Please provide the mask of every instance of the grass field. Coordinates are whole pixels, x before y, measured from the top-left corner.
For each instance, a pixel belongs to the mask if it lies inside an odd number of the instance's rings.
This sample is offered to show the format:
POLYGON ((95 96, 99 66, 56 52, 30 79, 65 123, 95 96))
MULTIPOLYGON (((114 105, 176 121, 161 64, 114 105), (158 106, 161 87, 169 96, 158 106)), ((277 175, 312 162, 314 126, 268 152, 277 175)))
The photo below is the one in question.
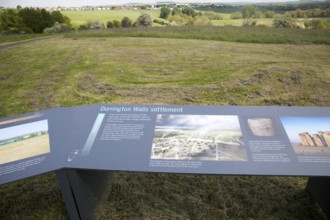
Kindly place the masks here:
POLYGON ((86 31, 74 32, 65 36, 70 37, 132 37, 155 38, 161 38, 190 39, 224 41, 236 42, 253 43, 282 44, 325 44, 330 45, 330 30, 312 30, 271 28, 249 27, 228 27, 206 26, 185 26, 183 27, 161 27, 139 28, 120 28, 95 31, 86 31))
MULTIPOLYGON (((156 38, 124 37, 96 33, 78 34, 63 37, 59 36, 6 48, 0 49, 0 117, 60 106, 70 106, 100 103, 133 104, 242 105, 325 106, 330 106, 329 90, 330 86, 330 45, 312 43, 329 32, 300 32, 306 39, 310 39, 309 44, 264 44, 227 42, 204 39, 184 39, 190 34, 181 35, 171 28, 172 34, 180 35, 182 39, 170 38, 156 38)), ((130 173, 116 172, 110 186, 110 194, 101 214, 102 219, 325 219, 324 215, 305 188, 307 179, 303 177, 279 177, 235 176, 189 175, 130 173)), ((0 186, 0 219, 67 219, 68 217, 53 173, 0 186)), ((284 32, 277 32, 278 37, 282 33, 284 40, 289 35, 284 32)), ((240 29, 243 34, 248 29, 240 29)), ((260 35, 255 34, 255 42, 260 35)))
POLYGON ((105 11, 64 11, 60 13, 62 13, 70 18, 72 26, 77 29, 81 25, 85 24, 89 21, 98 21, 102 23, 106 26, 107 22, 110 21, 116 20, 121 21, 125 16, 128 17, 134 21, 143 13, 147 13, 148 14, 154 19, 158 18, 160 14, 160 10, 107 10, 105 11))
MULTIPOLYGON (((225 16, 223 20, 215 20, 210 22, 214 25, 221 26, 242 26, 244 21, 244 19, 235 19, 225 18, 225 16)), ((262 26, 271 27, 273 24, 273 19, 267 18, 258 18, 256 19, 252 19, 257 21, 257 25, 262 26)), ((305 21, 316 20, 330 20, 329 18, 312 18, 314 19, 308 18, 304 18, 306 19, 298 19, 296 20, 296 24, 303 26, 305 21)))
MULTIPOLYGON (((78 29, 80 25, 86 24, 87 22, 94 21, 98 21, 102 23, 106 26, 107 22, 115 20, 121 21, 125 16, 130 18, 134 22, 142 13, 146 13, 150 15, 154 19, 159 19, 160 10, 106 10, 104 11, 62 11, 62 13, 70 18, 73 28, 78 29)), ((220 13, 223 19, 221 20, 215 20, 211 21, 211 24, 217 26, 242 26, 244 19, 230 19, 231 13, 220 13)), ((269 27, 273 25, 272 19, 268 18, 259 18, 257 19, 253 19, 257 21, 257 25, 263 25, 269 27)), ((298 19, 297 23, 301 25, 306 21, 312 19, 298 19)), ((329 18, 313 18, 319 20, 329 20, 329 18)), ((154 23, 154 26, 159 26, 159 25, 154 23)))
MULTIPOLYGON (((213 25, 224 26, 242 26, 244 21, 244 19, 232 19, 228 18, 230 19, 216 20, 215 20, 211 22, 213 25)), ((258 18, 260 19, 254 19, 257 21, 257 25, 264 25, 270 27, 272 26, 272 19, 262 18, 258 18)))
POLYGON ((20 41, 36 39, 37 38, 43 37, 46 35, 40 34, 24 34, 20 35, 1 35, 0 38, 0 42, 1 46, 5 45, 5 43, 15 42, 20 41))

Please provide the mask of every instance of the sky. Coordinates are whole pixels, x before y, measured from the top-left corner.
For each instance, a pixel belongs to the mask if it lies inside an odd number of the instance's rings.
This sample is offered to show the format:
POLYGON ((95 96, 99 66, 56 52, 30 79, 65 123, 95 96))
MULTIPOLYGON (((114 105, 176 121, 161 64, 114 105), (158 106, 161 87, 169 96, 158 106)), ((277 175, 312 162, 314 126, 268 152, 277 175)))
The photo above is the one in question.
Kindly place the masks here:
POLYGON ((240 128, 239 122, 237 116, 207 115, 158 115, 157 122, 157 126, 183 127, 194 129, 205 130, 209 131, 214 130, 224 130, 222 129, 229 130, 227 129, 234 130, 239 130, 240 128))
MULTIPOLYGON (((59 6, 72 7, 86 6, 111 5, 115 5, 129 3, 152 3, 161 2, 161 0, 157 1, 153 0, 0 0, 0 7, 15 7, 20 4, 23 7, 31 7, 29 6, 38 7, 55 7, 59 6)), ((272 2, 277 2, 298 1, 296 0, 174 0, 173 2, 179 3, 183 3, 187 2, 192 3, 219 3, 217 2, 225 3, 244 2, 249 3, 272 2)), ((167 0, 170 1, 172 0, 167 0)))
POLYGON ((281 121, 288 135, 291 142, 292 143, 298 143, 300 142, 299 133, 306 132, 308 132, 310 135, 319 133, 317 132, 320 131, 330 131, 330 117, 280 117, 281 121))
POLYGON ((21 136, 32 133, 42 131, 48 131, 48 122, 47 120, 43 120, 41 121, 40 121, 24 124, 7 128, 0 129, 0 141, 3 140, 9 139, 14 137, 21 136))

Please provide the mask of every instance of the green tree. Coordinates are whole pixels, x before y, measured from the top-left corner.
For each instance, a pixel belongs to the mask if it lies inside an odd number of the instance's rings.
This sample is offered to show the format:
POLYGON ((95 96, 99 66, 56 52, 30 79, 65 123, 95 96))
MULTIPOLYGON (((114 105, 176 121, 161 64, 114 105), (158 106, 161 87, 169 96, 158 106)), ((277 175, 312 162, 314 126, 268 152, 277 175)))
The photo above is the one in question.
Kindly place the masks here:
POLYGON ((253 18, 255 15, 257 11, 257 9, 253 6, 247 5, 249 6, 245 6, 242 11, 243 18, 253 18))
POLYGON ((106 27, 109 28, 114 28, 114 23, 112 21, 108 21, 106 27))
POLYGON ((273 20, 273 26, 277 28, 290 28, 295 27, 296 23, 295 25, 295 19, 289 16, 283 15, 276 15, 273 20))
POLYGON ((46 28, 44 29, 44 33, 59 33, 72 31, 71 30, 70 26, 66 25, 68 24, 63 23, 59 24, 61 23, 56 22, 55 23, 52 27, 46 28))
POLYGON ((84 25, 80 25, 78 29, 80 31, 84 30, 88 30, 88 28, 87 24, 82 24, 84 25))
POLYGON ((126 17, 124 17, 121 22, 121 27, 125 28, 133 26, 132 25, 132 20, 130 18, 126 17))
POLYGON ((33 32, 38 33, 42 33, 45 28, 53 26, 54 22, 53 23, 52 17, 49 12, 48 12, 44 9, 24 8, 20 10, 19 10, 18 14, 22 20, 22 22, 26 27, 31 28, 33 32))
POLYGON ((238 12, 231 14, 230 17, 232 19, 242 19, 243 18, 242 13, 238 12))
POLYGON ((59 11, 52 11, 51 13, 52 21, 53 23, 57 22, 60 23, 64 23, 70 26, 71 26, 71 22, 69 17, 65 16, 59 11))
POLYGON ((260 11, 256 11, 255 16, 254 14, 253 18, 262 18, 263 17, 263 13, 260 11))
POLYGON ((153 22, 153 21, 150 15, 145 13, 144 13, 140 15, 137 20, 136 23, 137 26, 152 26, 153 22))
POLYGON ((15 28, 19 28, 20 25, 21 27, 21 19, 18 15, 17 11, 13 9, 4 9, 0 14, 0 30, 9 30, 15 28))
POLYGON ((171 12, 170 8, 166 7, 162 7, 160 11, 160 16, 158 17, 165 19, 169 18, 168 17, 171 13, 171 12))
POLYGON ((41 19, 43 20, 39 21, 40 29, 42 26, 42 31, 37 33, 42 33, 44 29, 44 28, 49 27, 50 27, 56 22, 54 22, 52 17, 50 13, 51 12, 46 11, 45 9, 41 9, 40 11, 41 19))
POLYGON ((169 22, 171 22, 171 25, 177 26, 184 25, 188 22, 186 21, 185 17, 178 15, 173 15, 175 16, 170 16, 168 19, 169 22))
POLYGON ((222 20, 223 18, 221 14, 211 11, 207 12, 203 15, 207 17, 208 17, 209 20, 222 20))
POLYGON ((120 28, 121 26, 121 22, 117 20, 113 20, 114 27, 116 28, 120 28))
POLYGON ((267 18, 273 18, 275 16, 275 12, 271 11, 268 11, 264 12, 264 17, 267 18))
POLYGON ((306 16, 305 11, 303 11, 299 9, 297 10, 296 11, 296 18, 306 18, 306 16))
POLYGON ((83 25, 80 25, 79 30, 95 29, 103 29, 105 28, 103 23, 101 23, 98 21, 90 21, 85 24, 83 25))
POLYGON ((312 20, 308 21, 305 21, 304 24, 307 29, 329 29, 330 27, 330 21, 324 20, 312 20))
POLYGON ((195 17, 196 15, 196 13, 194 9, 187 7, 182 9, 182 13, 188 16, 190 16, 195 17))
POLYGON ((156 23, 162 25, 168 24, 168 21, 161 19, 155 19, 154 18, 153 23, 156 23))
POLYGON ((174 7, 172 10, 171 14, 172 16, 177 15, 183 14, 182 13, 182 12, 180 8, 174 7))
POLYGON ((248 19, 244 19, 242 26, 247 27, 252 27, 256 26, 257 22, 256 20, 249 18, 248 19))

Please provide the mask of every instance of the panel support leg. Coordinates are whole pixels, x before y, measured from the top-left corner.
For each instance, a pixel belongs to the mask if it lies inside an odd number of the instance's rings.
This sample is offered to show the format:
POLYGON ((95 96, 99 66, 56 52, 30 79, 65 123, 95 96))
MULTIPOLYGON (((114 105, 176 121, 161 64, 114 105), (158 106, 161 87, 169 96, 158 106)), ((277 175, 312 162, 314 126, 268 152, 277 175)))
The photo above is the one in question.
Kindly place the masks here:
POLYGON ((62 196, 66 205, 67 210, 70 218, 72 220, 78 220, 80 219, 80 215, 78 209, 75 199, 72 189, 71 183, 70 183, 68 175, 66 170, 63 169, 61 170, 56 171, 56 176, 61 190, 62 196))
POLYGON ((84 170, 72 169, 64 169, 56 172, 57 177, 62 193, 69 215, 70 219, 74 220, 78 219, 85 220, 89 220, 98 219, 98 218, 102 212, 102 205, 108 196, 110 188, 110 184, 112 173, 108 171, 84 170))
POLYGON ((330 219, 330 178, 328 177, 309 177, 308 183, 307 186, 307 190, 309 190, 313 196, 315 200, 320 206, 327 218, 330 219))

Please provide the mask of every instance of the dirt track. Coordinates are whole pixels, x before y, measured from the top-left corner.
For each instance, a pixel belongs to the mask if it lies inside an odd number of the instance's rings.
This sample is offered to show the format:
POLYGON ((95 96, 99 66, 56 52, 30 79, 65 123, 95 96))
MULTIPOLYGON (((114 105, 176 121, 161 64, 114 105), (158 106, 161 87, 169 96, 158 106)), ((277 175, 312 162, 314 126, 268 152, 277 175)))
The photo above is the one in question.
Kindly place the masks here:
POLYGON ((0 49, 3 49, 11 47, 19 46, 19 45, 32 42, 37 41, 43 40, 51 38, 52 37, 41 37, 43 38, 39 38, 27 40, 22 41, 8 44, 4 45, 0 45, 0 49))

